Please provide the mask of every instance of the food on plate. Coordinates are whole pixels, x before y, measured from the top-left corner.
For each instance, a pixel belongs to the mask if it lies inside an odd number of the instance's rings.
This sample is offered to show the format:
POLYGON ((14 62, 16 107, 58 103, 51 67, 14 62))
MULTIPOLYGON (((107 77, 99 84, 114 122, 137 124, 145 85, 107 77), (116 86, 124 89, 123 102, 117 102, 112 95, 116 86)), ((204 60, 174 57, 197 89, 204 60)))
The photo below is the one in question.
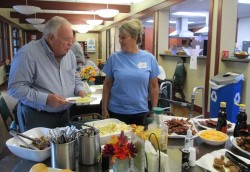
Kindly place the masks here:
POLYGON ((180 55, 187 55, 185 51, 184 50, 180 50, 175 54, 180 55))
POLYGON ((121 132, 123 129, 124 133, 126 131, 132 130, 131 129, 130 125, 128 125, 124 123, 118 123, 116 124, 110 124, 103 126, 98 126, 95 128, 99 129, 100 133, 100 137, 101 136, 117 132, 121 132))
POLYGON ((247 137, 244 136, 236 138, 237 145, 244 150, 250 152, 250 136, 245 136, 247 137))
POLYGON ((130 125, 132 129, 132 133, 133 132, 139 137, 144 140, 148 140, 149 138, 149 132, 145 131, 144 130, 144 126, 138 125, 140 126, 134 125, 136 124, 132 124, 130 125))
POLYGON ((68 169, 63 169, 61 170, 57 171, 59 172, 72 172, 72 170, 68 169))
MULTIPOLYGON (((198 121, 199 124, 210 128, 216 128, 217 124, 217 121, 209 119, 202 121, 198 121)), ((227 124, 228 129, 232 127, 232 124, 230 123, 227 124)))
MULTIPOLYGON (((30 172, 49 172, 49 169, 46 164, 42 163, 38 163, 34 165, 33 165, 30 170, 30 172)), ((62 172, 72 172, 72 170, 70 169, 59 169, 61 170, 57 170, 55 171, 62 172)))
POLYGON ((82 97, 76 100, 76 103, 86 103, 92 101, 92 98, 90 97, 85 96, 87 97, 82 97))
POLYGON ((34 165, 33 165, 30 170, 30 172, 48 172, 48 167, 43 163, 38 163, 34 165))
POLYGON ((37 144, 38 143, 33 141, 31 144, 36 147, 40 150, 42 150, 50 146, 50 142, 48 140, 45 136, 41 136, 43 137, 37 138, 40 142, 37 144))
POLYGON ((201 133, 200 136, 201 137, 206 140, 217 141, 224 141, 228 139, 227 135, 224 133, 223 132, 211 129, 212 130, 206 130, 201 133))
POLYGON ((233 54, 240 55, 248 55, 248 53, 244 51, 238 51, 240 52, 236 52, 233 54))
MULTIPOLYGON (((187 133, 188 127, 190 124, 192 129, 193 127, 193 124, 188 120, 190 119, 183 120, 185 119, 181 119, 173 118, 171 120, 167 120, 163 122, 168 126, 168 133, 170 134, 174 133, 180 135, 186 135, 187 133)), ((197 133, 193 128, 192 130, 192 135, 195 135, 197 133)))
POLYGON ((232 161, 228 160, 226 162, 225 157, 226 156, 222 155, 218 158, 216 157, 214 160, 213 167, 219 171, 220 172, 225 172, 227 168, 229 171, 230 172, 240 172, 239 166, 238 168, 232 161))
MULTIPOLYGON (((36 142, 34 141, 30 144, 33 146, 39 149, 39 150, 43 150, 47 148, 48 147, 50 147, 50 143, 46 137, 44 136, 39 137, 41 138, 34 138, 36 139, 40 142, 36 142)), ((23 148, 31 149, 32 148, 22 145, 19 146, 23 148)))

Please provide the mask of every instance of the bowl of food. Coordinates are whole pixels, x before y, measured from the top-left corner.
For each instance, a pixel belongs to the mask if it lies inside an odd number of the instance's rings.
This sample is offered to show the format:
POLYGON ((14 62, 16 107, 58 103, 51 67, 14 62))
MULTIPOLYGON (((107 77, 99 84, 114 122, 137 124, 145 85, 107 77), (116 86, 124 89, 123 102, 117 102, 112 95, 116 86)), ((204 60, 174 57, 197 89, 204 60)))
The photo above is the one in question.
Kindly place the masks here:
POLYGON ((207 130, 203 130, 198 133, 199 136, 201 140, 207 144, 215 146, 218 146, 226 143, 226 142, 229 138, 230 137, 226 134, 220 131, 214 130, 215 129, 211 129, 207 130))
POLYGON ((236 58, 243 59, 247 58, 249 55, 248 53, 244 51, 239 51, 241 52, 235 52, 234 55, 236 58))
POLYGON ((51 156, 50 147, 50 145, 47 139, 49 128, 39 127, 38 128, 34 128, 23 133, 22 134, 32 138, 39 139, 41 143, 37 144, 32 141, 27 139, 20 136, 16 136, 6 141, 6 144, 8 148, 11 152, 17 156, 22 158, 25 159, 38 162, 41 162, 45 160, 51 156), (27 143, 37 149, 32 149, 28 148, 20 139, 16 138, 19 137, 27 143))
POLYGON ((165 50, 165 52, 164 50, 165 54, 171 55, 172 53, 172 51, 170 50, 165 50))

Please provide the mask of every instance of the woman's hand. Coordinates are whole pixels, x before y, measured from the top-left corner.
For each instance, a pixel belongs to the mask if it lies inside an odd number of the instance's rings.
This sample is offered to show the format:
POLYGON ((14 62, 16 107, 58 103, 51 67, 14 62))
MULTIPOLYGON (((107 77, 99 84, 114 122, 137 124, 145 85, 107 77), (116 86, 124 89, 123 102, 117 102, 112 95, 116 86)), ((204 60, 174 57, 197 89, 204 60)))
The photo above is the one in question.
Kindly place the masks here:
POLYGON ((102 111, 102 117, 105 118, 109 118, 109 113, 107 109, 103 110, 102 111))

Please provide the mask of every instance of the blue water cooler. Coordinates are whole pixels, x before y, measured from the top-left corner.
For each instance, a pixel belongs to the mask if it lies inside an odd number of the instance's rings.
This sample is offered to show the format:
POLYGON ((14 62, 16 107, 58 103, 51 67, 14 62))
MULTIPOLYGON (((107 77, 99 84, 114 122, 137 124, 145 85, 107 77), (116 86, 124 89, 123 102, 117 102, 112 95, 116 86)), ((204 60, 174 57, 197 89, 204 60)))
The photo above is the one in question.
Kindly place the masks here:
POLYGON ((228 116, 227 115, 227 120, 236 123, 236 117, 238 113, 239 109, 239 107, 234 103, 241 103, 242 91, 242 86, 244 78, 243 74, 228 72, 224 74, 219 74, 213 77, 210 82, 211 87, 210 98, 210 118, 218 118, 218 115, 220 107, 220 102, 226 102, 227 105, 226 108, 228 116))

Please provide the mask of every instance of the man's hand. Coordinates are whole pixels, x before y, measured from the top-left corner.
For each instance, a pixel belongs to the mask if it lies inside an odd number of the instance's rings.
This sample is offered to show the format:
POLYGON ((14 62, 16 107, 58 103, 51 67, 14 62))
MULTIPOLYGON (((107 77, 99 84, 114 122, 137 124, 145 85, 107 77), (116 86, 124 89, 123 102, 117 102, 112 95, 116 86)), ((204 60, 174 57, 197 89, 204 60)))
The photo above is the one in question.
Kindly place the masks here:
POLYGON ((83 97, 87 96, 87 94, 82 90, 78 92, 78 96, 83 97))
POLYGON ((66 102, 65 98, 55 94, 49 94, 47 100, 46 104, 51 107, 53 108, 57 108, 66 104, 67 104, 67 100, 66 102))

